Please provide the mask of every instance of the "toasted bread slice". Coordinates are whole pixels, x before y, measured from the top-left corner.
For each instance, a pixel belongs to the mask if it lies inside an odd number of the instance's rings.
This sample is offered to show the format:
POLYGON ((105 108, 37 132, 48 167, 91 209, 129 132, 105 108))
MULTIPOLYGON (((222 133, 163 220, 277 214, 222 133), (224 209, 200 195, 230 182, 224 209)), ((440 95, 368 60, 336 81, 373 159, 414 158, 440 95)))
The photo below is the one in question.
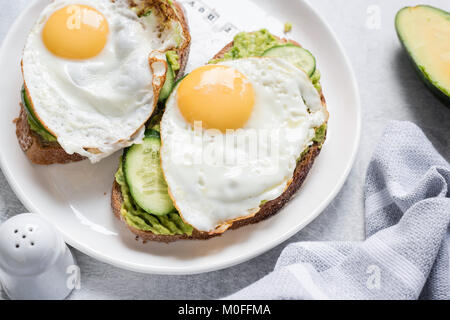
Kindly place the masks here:
MULTIPOLYGON (((315 142, 303 156, 298 163, 294 173, 292 182, 281 196, 262 205, 258 213, 253 217, 241 220, 235 221, 229 229, 236 229, 250 224, 254 224, 269 218, 279 212, 284 206, 300 188, 307 176, 316 158, 319 154, 321 150, 321 146, 315 142)), ((122 217, 121 212, 123 201, 120 185, 114 180, 111 198, 112 209, 115 216, 124 222, 131 231, 144 241, 153 241, 169 243, 180 240, 205 240, 222 235, 217 233, 210 233, 194 230, 191 236, 185 235, 158 235, 151 232, 145 232, 128 225, 122 217)), ((223 58, 225 54, 233 48, 234 42, 231 42, 220 51, 213 59, 219 59, 223 58)), ((300 46, 297 42, 285 39, 278 39, 285 43, 291 43, 300 46)), ((322 103, 326 108, 326 102, 322 91, 321 96, 322 103)))
MULTIPOLYGON (((78 154, 69 154, 56 142, 49 142, 44 140, 30 128, 27 119, 27 113, 21 103, 19 117, 14 120, 16 127, 16 134, 20 147, 24 151, 31 162, 40 165, 63 164, 80 161, 86 158, 78 154)), ((176 73, 176 80, 183 76, 189 55, 191 39, 187 19, 183 7, 179 3, 174 1, 173 4, 175 14, 170 16, 170 19, 176 20, 181 24, 183 31, 183 35, 185 39, 183 46, 177 49, 180 64, 180 68, 176 73)), ((150 0, 145 0, 148 6, 155 5, 168 6, 164 1, 150 0)), ((133 1, 130 1, 130 6, 135 6, 133 1)))

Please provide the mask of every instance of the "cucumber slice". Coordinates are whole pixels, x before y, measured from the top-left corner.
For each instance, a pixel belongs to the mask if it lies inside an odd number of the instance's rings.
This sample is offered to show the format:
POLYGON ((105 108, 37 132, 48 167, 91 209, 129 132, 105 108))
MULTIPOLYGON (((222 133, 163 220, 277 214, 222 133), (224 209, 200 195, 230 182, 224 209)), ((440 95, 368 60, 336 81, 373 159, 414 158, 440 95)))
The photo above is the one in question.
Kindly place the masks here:
POLYGON ((179 83, 187 77, 187 75, 184 75, 184 76, 175 81, 175 82, 166 100, 167 100, 178 85, 179 83))
POLYGON ((27 112, 28 118, 35 126, 39 128, 43 128, 41 124, 37 121, 32 112, 30 108, 29 102, 27 97, 26 92, 24 87, 22 87, 21 93, 21 97, 22 103, 24 107, 26 112, 27 112))
POLYGON ((172 201, 168 193, 168 187, 161 168, 160 159, 160 154, 161 142, 159 133, 154 130, 147 130, 143 143, 134 145, 126 150, 124 154, 123 169, 126 181, 129 187, 131 195, 135 201, 142 209, 151 214, 159 216, 166 215, 176 211, 172 201))
POLYGON ((30 105, 30 103, 24 86, 23 85, 21 92, 21 97, 22 103, 28 116, 28 119, 34 124, 36 128, 38 128, 44 132, 52 137, 53 137, 45 128, 36 117, 30 105))
POLYGON ((151 137, 155 138, 160 139, 160 134, 158 130, 154 128, 151 128, 146 130, 144 135, 146 139, 147 138, 151 138, 151 137))
POLYGON ((297 67, 303 70, 311 77, 314 73, 316 69, 316 61, 314 56, 307 50, 301 47, 291 44, 286 44, 273 47, 264 52, 263 56, 269 57, 273 57, 282 58, 288 61, 297 67))
POLYGON ((163 88, 161 89, 159 97, 158 102, 162 102, 166 100, 169 96, 172 91, 173 88, 175 83, 175 74, 172 68, 170 63, 167 63, 168 68, 167 70, 166 79, 163 88))

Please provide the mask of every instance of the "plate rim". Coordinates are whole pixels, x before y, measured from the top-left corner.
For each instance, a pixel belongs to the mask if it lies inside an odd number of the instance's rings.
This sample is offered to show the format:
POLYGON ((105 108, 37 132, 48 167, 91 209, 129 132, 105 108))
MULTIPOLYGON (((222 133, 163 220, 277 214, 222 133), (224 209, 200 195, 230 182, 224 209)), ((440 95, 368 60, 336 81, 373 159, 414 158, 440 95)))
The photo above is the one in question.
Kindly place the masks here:
MULTIPOLYGON (((307 0, 296 0, 307 7, 316 17, 334 39, 345 62, 345 68, 349 73, 356 106, 356 117, 357 121, 356 132, 356 136, 353 142, 352 153, 343 174, 333 190, 310 215, 299 224, 284 233, 280 236, 262 245, 250 254, 241 255, 229 260, 226 263, 210 264, 192 269, 186 268, 151 266, 114 259, 102 253, 87 246, 81 245, 72 237, 61 230, 58 226, 54 225, 60 233, 67 244, 94 259, 122 269, 145 274, 166 275, 189 275, 205 273, 225 269, 246 262, 272 249, 287 240, 300 231, 318 217, 337 195, 340 191, 347 180, 350 173, 353 167, 359 150, 361 138, 362 119, 361 100, 359 88, 353 68, 349 58, 342 44, 334 31, 327 22, 307 0)), ((24 192, 14 177, 13 173, 6 161, 5 157, 0 152, 0 166, 11 189, 24 206, 31 212, 38 214, 42 217, 46 218, 33 204, 24 192)), ((12 37, 20 28, 20 22, 28 13, 32 6, 43 0, 32 0, 16 18, 14 22, 9 29, 3 41, 0 51, 0 57, 4 56, 7 49, 5 44, 10 42, 12 37)))

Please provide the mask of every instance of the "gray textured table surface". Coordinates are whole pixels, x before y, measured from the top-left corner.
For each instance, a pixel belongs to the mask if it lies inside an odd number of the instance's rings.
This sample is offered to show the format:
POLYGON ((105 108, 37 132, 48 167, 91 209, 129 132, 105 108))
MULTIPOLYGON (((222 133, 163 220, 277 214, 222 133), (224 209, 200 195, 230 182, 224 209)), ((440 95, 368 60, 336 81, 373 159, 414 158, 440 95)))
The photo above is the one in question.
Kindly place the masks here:
MULTIPOLYGON (((73 249, 82 271, 81 289, 73 293, 70 298, 75 299, 216 299, 232 293, 248 285, 269 273, 273 268, 280 252, 289 242, 337 240, 355 241, 364 239, 363 196, 363 188, 365 171, 375 144, 389 119, 413 121, 421 127, 429 138, 446 159, 450 159, 450 110, 446 108, 431 95, 417 78, 397 40, 393 24, 395 14, 402 6, 418 4, 414 1, 396 0, 313 0, 309 2, 319 11, 332 27, 343 44, 350 58, 359 83, 363 113, 363 125, 361 145, 355 165, 344 187, 337 197, 323 213, 320 217, 285 243, 266 253, 246 263, 225 270, 194 276, 161 276, 143 275, 122 270, 99 262, 73 249)), ((2 173, 0 171, 0 222, 26 210, 13 193, 2 173)), ((14 19, 31 0, 1 0, 0 5, 0 42, 2 41, 14 19)), ((436 0, 432 1, 420 1, 450 10, 448 0, 436 0)), ((0 299, 6 296, 0 291, 0 299)))

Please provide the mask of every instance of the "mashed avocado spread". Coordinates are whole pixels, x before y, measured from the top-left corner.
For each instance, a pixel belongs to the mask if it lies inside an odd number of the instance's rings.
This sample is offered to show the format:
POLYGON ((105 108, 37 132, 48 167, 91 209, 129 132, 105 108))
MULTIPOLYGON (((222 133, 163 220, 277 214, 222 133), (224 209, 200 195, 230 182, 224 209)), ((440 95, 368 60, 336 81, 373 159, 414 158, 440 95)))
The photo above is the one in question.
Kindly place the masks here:
POLYGON ((166 53, 166 57, 168 62, 171 66, 173 71, 175 72, 179 70, 180 70, 181 66, 180 65, 179 58, 178 54, 174 51, 169 51, 166 53))
POLYGON ((312 141, 317 143, 321 146, 324 142, 326 137, 327 125, 326 123, 321 126, 315 129, 315 136, 312 141))
MULTIPOLYGON (((121 214, 129 225, 139 230, 152 232, 157 235, 191 235, 194 230, 191 226, 183 222, 179 214, 175 212, 165 216, 156 216, 148 213, 138 206, 132 197, 124 177, 121 163, 115 177, 116 181, 120 186, 124 201, 121 210, 121 214)), ((267 50, 282 43, 266 30, 264 29, 257 32, 251 33, 239 33, 234 39, 234 47, 221 59, 213 60, 209 63, 217 63, 221 61, 250 57, 260 56, 267 50)), ((312 141, 321 146, 325 139, 327 125, 325 124, 320 127, 316 128, 316 134, 312 141)), ((178 57, 173 50, 174 56, 170 50, 167 54, 167 59, 174 71, 179 69, 178 57)), ((316 70, 311 79, 317 90, 321 93, 320 78, 320 72, 316 70)), ((302 153, 302 156, 308 152, 309 148, 302 153)), ((155 129, 157 126, 149 125, 155 129)), ((264 201, 260 204, 262 205, 267 201, 264 201)), ((150 124, 155 121, 150 120, 150 124)))
POLYGON ((225 54, 223 59, 217 60, 215 62, 249 57, 262 56, 264 52, 273 47, 282 43, 275 37, 266 29, 261 30, 253 33, 242 32, 236 35, 234 39, 234 44, 230 51, 225 54))
POLYGON ((290 33, 288 32, 292 31, 293 26, 291 22, 286 22, 284 26, 284 33, 290 33))
MULTIPOLYGON (((263 29, 258 31, 250 33, 244 32, 238 33, 235 37, 233 46, 230 51, 226 53, 222 59, 216 59, 209 62, 211 63, 217 63, 223 61, 250 57, 261 56, 268 50, 283 43, 283 42, 279 40, 266 29, 263 29)), ((321 76, 317 68, 311 79, 316 89, 321 92, 320 78, 321 76)))

